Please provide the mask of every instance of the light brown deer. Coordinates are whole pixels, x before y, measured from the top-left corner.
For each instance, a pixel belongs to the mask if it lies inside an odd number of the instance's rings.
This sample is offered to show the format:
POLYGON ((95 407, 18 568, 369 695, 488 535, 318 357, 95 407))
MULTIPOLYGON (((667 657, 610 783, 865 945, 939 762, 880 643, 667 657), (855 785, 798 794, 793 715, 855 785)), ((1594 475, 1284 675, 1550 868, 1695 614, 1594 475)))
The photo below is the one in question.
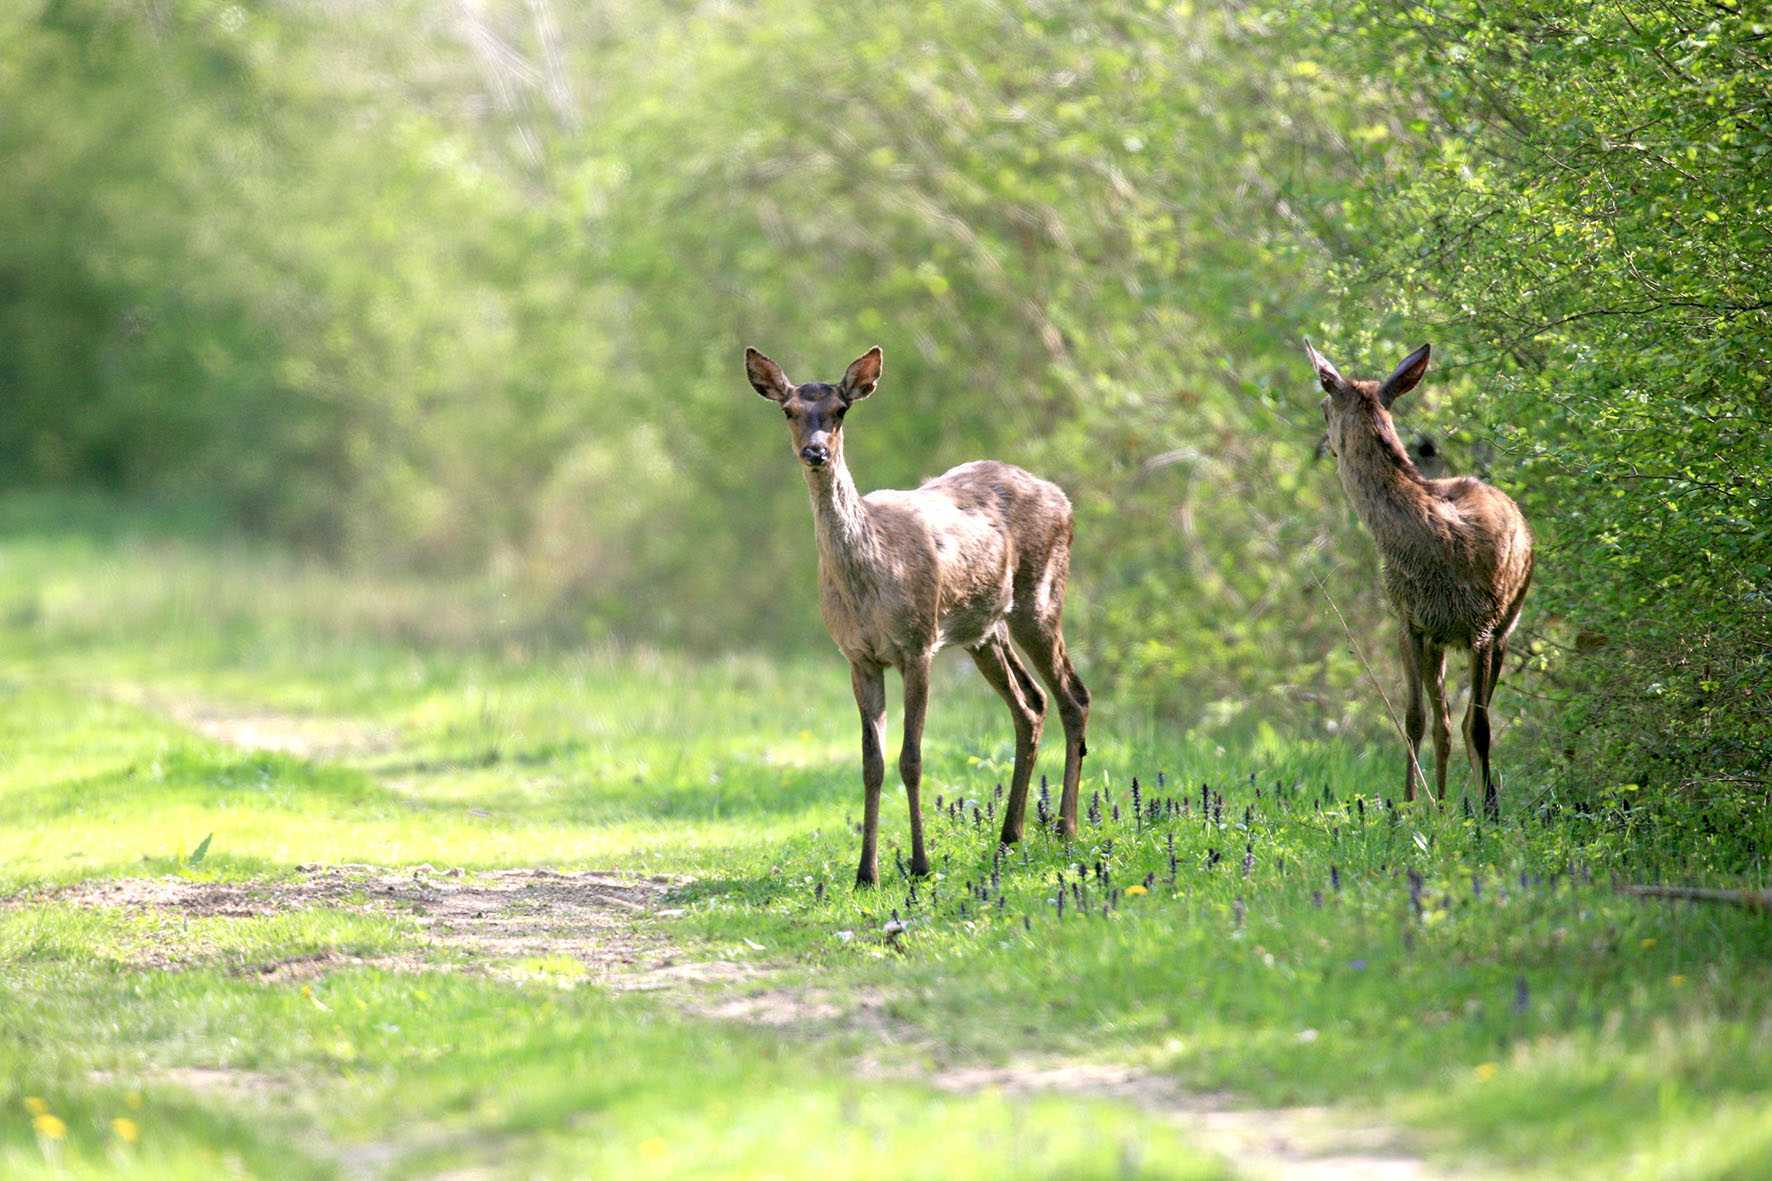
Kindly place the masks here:
POLYGON ((885 669, 900 669, 904 690, 903 742, 899 763, 909 806, 913 875, 930 872, 920 813, 921 747, 932 657, 942 647, 963 646, 1011 710, 1016 736, 1014 769, 1000 837, 1008 845, 1022 838, 1029 783, 1045 714, 1046 700, 1010 640, 1023 652, 1055 697, 1067 741, 1060 828, 1074 837, 1089 695, 1068 657, 1060 624, 1074 527, 1070 502, 1057 486, 1010 465, 986 460, 963 464, 908 491, 883 490, 860 496, 843 457, 843 420, 850 407, 873 392, 882 376, 882 352, 877 346, 852 363, 839 383, 791 383, 779 365, 754 349, 745 350, 747 378, 759 394, 781 405, 810 492, 818 547, 821 610, 831 637, 850 662, 852 685, 862 721, 864 829, 857 885, 876 884, 878 810, 884 775, 885 669))
POLYGON ((1497 817, 1500 803, 1490 765, 1489 703, 1504 665, 1508 639, 1517 622, 1533 570, 1533 539, 1520 509, 1505 493, 1472 477, 1425 478, 1404 448, 1388 411, 1393 402, 1418 384, 1427 370, 1430 346, 1417 348, 1383 382, 1346 379, 1306 340, 1307 354, 1326 396, 1322 404, 1341 483, 1356 512, 1374 538, 1382 558, 1384 589, 1401 624, 1403 669, 1408 689, 1406 732, 1409 760, 1405 773, 1405 797, 1412 800, 1422 774, 1418 757, 1424 722, 1423 691, 1433 708, 1437 793, 1444 800, 1451 728, 1444 686, 1445 649, 1468 648, 1471 653, 1471 691, 1464 722, 1467 753, 1480 767, 1486 813, 1497 817))

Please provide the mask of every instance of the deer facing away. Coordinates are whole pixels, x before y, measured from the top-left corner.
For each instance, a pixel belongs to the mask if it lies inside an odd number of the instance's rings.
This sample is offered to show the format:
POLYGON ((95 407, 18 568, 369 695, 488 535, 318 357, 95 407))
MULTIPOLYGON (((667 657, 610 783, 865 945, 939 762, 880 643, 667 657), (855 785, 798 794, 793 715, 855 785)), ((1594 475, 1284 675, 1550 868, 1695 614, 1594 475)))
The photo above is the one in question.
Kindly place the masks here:
POLYGON ((900 669, 904 690, 903 742, 899 763, 909 806, 913 874, 930 872, 920 816, 921 747, 932 657, 942 647, 962 646, 1011 710, 1016 736, 1015 761, 1000 839, 1010 845, 1022 839, 1029 782, 1045 715, 1046 699, 1026 667, 1031 664, 1055 699, 1067 740, 1060 822, 1064 833, 1074 836, 1089 695, 1068 657, 1060 623, 1074 526, 1070 503, 1059 487, 1008 464, 985 460, 964 464, 909 490, 883 490, 860 496, 843 457, 844 414, 875 390, 882 373, 882 351, 876 346, 852 363, 839 383, 792 384, 778 364, 752 348, 745 351, 747 378, 758 393, 780 405, 811 496, 818 550, 821 611, 832 639, 850 662, 852 686, 861 717, 865 824, 857 885, 877 883, 877 826, 884 771, 885 669, 900 669))
POLYGON ((1402 664, 1407 688, 1405 797, 1412 800, 1422 775, 1418 755, 1424 725, 1423 694, 1433 708, 1436 788, 1444 799, 1451 728, 1444 686, 1445 650, 1451 647, 1471 650, 1471 693, 1463 724, 1468 754, 1480 768, 1486 813, 1498 816, 1499 803, 1490 763, 1489 703, 1503 668, 1508 639, 1518 619, 1533 569, 1533 539, 1520 509, 1505 493, 1472 477, 1425 478, 1402 445, 1389 412, 1395 400, 1415 387, 1426 373, 1430 350, 1426 344, 1409 355, 1383 382, 1343 379, 1332 363, 1306 341, 1307 356, 1326 395, 1322 404, 1341 483, 1359 518, 1373 536, 1383 561, 1383 586, 1402 629, 1402 664))

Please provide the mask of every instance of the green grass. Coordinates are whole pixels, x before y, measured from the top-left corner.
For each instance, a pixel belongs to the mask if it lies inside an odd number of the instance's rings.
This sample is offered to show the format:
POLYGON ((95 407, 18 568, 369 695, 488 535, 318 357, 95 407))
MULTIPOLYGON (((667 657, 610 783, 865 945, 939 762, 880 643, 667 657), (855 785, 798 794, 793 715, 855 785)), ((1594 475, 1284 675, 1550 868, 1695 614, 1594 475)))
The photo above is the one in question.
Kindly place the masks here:
MULTIPOLYGON (((676 1020, 653 1005, 610 998, 591 989, 527 992, 464 976, 344 970, 308 986, 272 987, 205 969, 126 975, 39 954, 9 973, 0 997, 13 1014, 27 1009, 34 1054, 5 1063, 18 1082, 4 1097, 9 1113, 0 1155, 7 1177, 52 1172, 22 1120, 25 1088, 67 1124, 63 1148, 97 1171, 114 1159, 193 1176, 234 1154, 256 1176, 326 1176, 343 1162, 376 1160, 387 1142, 401 1146, 400 1174, 484 1161, 526 1175, 828 1176, 887 1177, 922 1175, 937 1148, 943 1176, 1115 1176, 1129 1144, 1148 1157, 1138 1176, 1209 1179, 1220 1174, 1158 1124, 1109 1105, 942 1098, 915 1086, 854 1079, 836 1056, 734 1028, 676 1020), (238 1082, 238 1091, 200 1100, 154 1081, 168 1064, 192 1065, 238 1082), (141 1129, 135 1148, 124 1151, 110 1122, 122 1116, 141 1129), (95 1012, 114 1023, 102 1045, 91 1044, 95 1012)), ((8 1020, 7 1043, 23 1032, 8 1020)))
POLYGON ((1617 896, 1612 875, 1763 884, 1769 821, 1626 800, 1598 815, 1565 810, 1514 769, 1500 827, 1432 806, 1388 807, 1401 768, 1390 746, 1287 739, 1276 724, 1234 742, 1177 735, 1098 696, 1085 789, 1104 813, 1068 848, 1041 832, 995 867, 988 810, 1012 752, 1006 717, 963 660, 943 662, 924 757, 936 879, 915 889, 890 869, 905 818, 888 792, 884 888, 852 892, 859 793, 854 710, 839 658, 696 660, 654 653, 540 650, 436 585, 348 578, 199 531, 25 499, 0 512, 0 893, 13 896, 0 912, 0 1175, 207 1175, 231 1162, 257 1176, 326 1176, 384 1166, 403 1176, 473 1163, 523 1176, 1217 1176, 1161 1117, 1108 1101, 943 1094, 913 1080, 921 1067, 1052 1057, 1130 1061, 1196 1089, 1230 1088, 1255 1104, 1343 1104, 1410 1127, 1434 1155, 1526 1176, 1750 1178, 1772 1153, 1772 923, 1744 912, 1671 908, 1617 896), (839 1006, 878 998, 902 1036, 879 1047, 860 1026, 770 1030, 692 1018, 655 998, 610 996, 544 955, 512 975, 462 974, 427 951, 412 920, 338 906, 248 918, 194 917, 56 902, 48 888, 90 879, 175 874, 216 881, 276 882, 307 862, 604 868, 694 875, 661 933, 696 954, 770 966, 769 985, 813 988, 839 1006), (239 750, 179 724, 278 715, 337 752, 320 758, 239 750), (255 978, 254 966, 322 954, 438 960, 419 972, 346 964, 309 980, 255 978), (1155 820, 1131 818, 1132 777, 1166 803, 1155 820), (65 1126, 60 1139, 42 1136, 28 1098, 65 1126), (861 1057, 886 1063, 891 1082, 856 1069, 861 1057), (193 1092, 189 1070, 233 1082, 193 1092), (897 939, 881 933, 894 912, 911 926, 897 939), (121 1117, 140 1128, 133 1146, 111 1124, 121 1117))

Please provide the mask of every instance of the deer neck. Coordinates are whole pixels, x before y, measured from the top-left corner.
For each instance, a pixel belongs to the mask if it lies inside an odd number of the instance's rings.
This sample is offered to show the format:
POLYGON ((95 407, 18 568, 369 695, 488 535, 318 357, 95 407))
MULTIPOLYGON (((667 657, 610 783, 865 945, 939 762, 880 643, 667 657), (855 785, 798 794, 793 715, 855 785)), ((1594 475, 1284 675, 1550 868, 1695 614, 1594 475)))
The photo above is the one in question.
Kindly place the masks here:
POLYGON ((821 569, 828 578, 835 578, 848 587, 867 582, 879 565, 880 551, 876 530, 849 471, 839 444, 829 463, 823 468, 804 470, 812 502, 821 569))
POLYGON ((1356 512, 1386 556, 1394 556, 1424 545, 1431 546, 1440 535, 1425 479, 1409 457, 1386 414, 1374 407, 1374 412, 1349 424, 1340 434, 1338 468, 1342 484, 1356 512))

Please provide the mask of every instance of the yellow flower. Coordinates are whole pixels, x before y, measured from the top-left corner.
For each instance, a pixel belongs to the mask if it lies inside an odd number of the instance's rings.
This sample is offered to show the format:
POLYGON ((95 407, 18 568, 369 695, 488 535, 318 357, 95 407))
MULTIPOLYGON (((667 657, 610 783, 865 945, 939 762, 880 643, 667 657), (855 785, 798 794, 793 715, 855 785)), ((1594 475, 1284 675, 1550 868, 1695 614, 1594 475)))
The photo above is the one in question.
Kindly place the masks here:
POLYGON ((135 1121, 126 1117, 117 1117, 112 1120, 112 1127, 117 1137, 126 1143, 133 1144, 139 1139, 139 1127, 135 1121))
POLYGON ((27 1111, 34 1116, 41 1115, 47 1112, 48 1108, 46 1101, 36 1096, 29 1096, 24 1099, 24 1105, 27 1111))
POLYGON ((1143 884, 1135 884, 1126 888, 1125 893, 1128 896, 1148 894, 1148 890, 1143 884))
POLYGON ((56 1116, 46 1111, 35 1115, 33 1125, 38 1135, 49 1140, 60 1140, 66 1135, 66 1123, 56 1116))
POLYGON ((639 1153, 646 1159, 656 1161, 667 1155, 669 1148, 667 1141, 661 1137, 651 1137, 641 1142, 638 1146, 639 1153))
POLYGON ((1669 983, 1675 987, 1679 987, 1685 984, 1687 979, 1685 975, 1681 974, 1674 974, 1669 977, 1669 983))
POLYGON ((1498 1065, 1492 1062, 1486 1062, 1475 1066, 1474 1071, 1476 1078, 1480 1081, 1486 1082, 1495 1077, 1498 1072, 1498 1065))
POLYGON ((1649 950, 1655 947, 1657 943, 1657 939, 1651 937, 1640 940, 1640 948, 1644 950, 1649 950))

